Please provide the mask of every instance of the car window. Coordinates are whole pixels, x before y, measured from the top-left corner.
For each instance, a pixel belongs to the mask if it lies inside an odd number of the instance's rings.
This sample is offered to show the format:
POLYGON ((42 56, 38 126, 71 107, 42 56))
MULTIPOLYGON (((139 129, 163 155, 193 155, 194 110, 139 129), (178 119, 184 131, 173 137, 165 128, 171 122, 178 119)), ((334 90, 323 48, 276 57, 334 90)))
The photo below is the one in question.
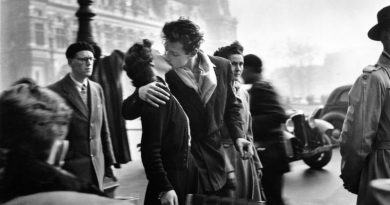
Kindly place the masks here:
POLYGON ((340 95, 338 101, 343 103, 345 103, 343 102, 348 103, 348 94, 349 90, 345 90, 347 91, 343 91, 340 95))

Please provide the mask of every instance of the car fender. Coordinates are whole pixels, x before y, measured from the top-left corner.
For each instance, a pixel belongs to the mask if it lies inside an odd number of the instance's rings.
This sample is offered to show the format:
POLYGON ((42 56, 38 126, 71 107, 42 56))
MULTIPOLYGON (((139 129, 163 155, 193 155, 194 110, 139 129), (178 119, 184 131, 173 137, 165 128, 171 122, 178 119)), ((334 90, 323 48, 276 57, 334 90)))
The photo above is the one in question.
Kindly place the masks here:
POLYGON ((321 114, 324 108, 324 107, 325 106, 321 105, 316 108, 315 109, 312 114, 312 115, 315 119, 319 119, 321 118, 321 114))
POLYGON ((324 120, 320 119, 315 119, 314 122, 314 126, 321 132, 319 133, 324 133, 328 130, 330 129, 334 129, 334 126, 330 123, 324 120))
POLYGON ((346 115, 344 113, 336 112, 330 112, 321 117, 322 120, 324 120, 328 121, 334 119, 338 119, 343 121, 344 120, 346 115))

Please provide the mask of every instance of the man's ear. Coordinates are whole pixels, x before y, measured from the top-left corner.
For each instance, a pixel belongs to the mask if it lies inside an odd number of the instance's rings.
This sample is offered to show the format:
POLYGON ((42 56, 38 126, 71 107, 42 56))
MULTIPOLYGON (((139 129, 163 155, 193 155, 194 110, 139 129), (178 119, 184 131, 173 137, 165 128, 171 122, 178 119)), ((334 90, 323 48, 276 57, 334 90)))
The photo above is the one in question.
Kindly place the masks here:
POLYGON ((67 60, 68 62, 69 67, 70 66, 72 62, 72 59, 68 58, 67 60))

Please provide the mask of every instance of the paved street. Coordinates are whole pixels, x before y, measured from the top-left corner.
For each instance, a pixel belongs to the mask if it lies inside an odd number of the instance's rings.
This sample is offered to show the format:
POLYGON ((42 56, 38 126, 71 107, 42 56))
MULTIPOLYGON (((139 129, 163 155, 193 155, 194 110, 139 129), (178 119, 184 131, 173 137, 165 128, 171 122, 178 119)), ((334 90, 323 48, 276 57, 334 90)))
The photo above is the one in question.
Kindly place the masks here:
MULTIPOLYGON (((291 171, 285 175, 285 186, 284 195, 289 205, 354 205, 356 198, 356 196, 348 192, 342 187, 342 183, 339 177, 340 171, 339 172, 340 160, 339 149, 335 149, 333 152, 333 157, 330 163, 321 170, 313 170, 311 169, 301 161, 291 163, 291 171)), ((116 171, 116 173, 119 178, 121 185, 117 190, 116 195, 119 196, 133 196, 140 198, 139 205, 143 204, 143 200, 146 184, 146 180, 141 162, 137 160, 124 165, 122 169, 116 171)))
POLYGON ((312 170, 302 161, 298 161, 291 163, 291 171, 285 175, 285 189, 284 193, 285 197, 289 203, 289 205, 353 205, 356 201, 356 195, 351 194, 343 188, 341 179, 339 178, 340 172, 340 162, 341 158, 339 152, 339 148, 334 149, 332 159, 328 165, 323 168, 323 170, 312 170))

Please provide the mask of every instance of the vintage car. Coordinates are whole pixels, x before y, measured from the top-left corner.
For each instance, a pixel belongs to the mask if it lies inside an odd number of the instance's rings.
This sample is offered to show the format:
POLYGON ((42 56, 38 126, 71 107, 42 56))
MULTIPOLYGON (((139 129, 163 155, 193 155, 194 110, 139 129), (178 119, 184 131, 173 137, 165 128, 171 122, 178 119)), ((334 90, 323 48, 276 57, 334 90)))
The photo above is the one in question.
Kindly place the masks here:
POLYGON ((316 117, 318 119, 322 119, 327 121, 331 123, 334 127, 340 131, 341 131, 343 122, 346 115, 347 110, 348 106, 348 93, 352 86, 353 85, 346 85, 338 87, 332 91, 327 100, 326 103, 316 117))

